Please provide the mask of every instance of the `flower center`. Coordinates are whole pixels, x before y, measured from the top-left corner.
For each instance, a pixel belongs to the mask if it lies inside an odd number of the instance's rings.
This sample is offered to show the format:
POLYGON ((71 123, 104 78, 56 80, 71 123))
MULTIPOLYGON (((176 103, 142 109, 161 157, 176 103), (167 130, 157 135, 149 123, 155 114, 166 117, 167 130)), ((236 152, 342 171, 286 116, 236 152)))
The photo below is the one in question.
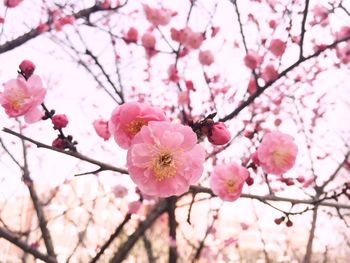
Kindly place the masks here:
POLYGON ((284 165, 287 161, 288 157, 288 153, 284 151, 278 151, 278 150, 273 153, 273 159, 276 165, 279 166, 284 165))
POLYGON ((11 95, 9 98, 9 102, 13 109, 17 111, 21 109, 25 101, 28 97, 22 90, 18 89, 14 90, 13 90, 11 95))
POLYGON ((147 123, 147 121, 141 119, 137 119, 132 121, 126 125, 126 133, 131 137, 133 137, 141 130, 142 126, 146 125, 147 123))
POLYGON ((226 188, 227 192, 232 193, 236 191, 237 189, 237 185, 235 181, 233 180, 227 180, 226 183, 226 188))
POLYGON ((160 152, 154 159, 152 165, 153 171, 155 176, 158 181, 161 181, 166 178, 174 176, 176 173, 176 167, 173 156, 168 152, 160 152))

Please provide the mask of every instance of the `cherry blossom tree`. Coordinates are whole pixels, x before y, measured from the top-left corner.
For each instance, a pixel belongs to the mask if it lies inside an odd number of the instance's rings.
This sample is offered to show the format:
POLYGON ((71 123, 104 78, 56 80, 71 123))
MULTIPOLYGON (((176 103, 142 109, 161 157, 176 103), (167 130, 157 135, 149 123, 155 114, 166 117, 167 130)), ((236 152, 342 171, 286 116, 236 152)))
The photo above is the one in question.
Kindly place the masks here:
POLYGON ((350 4, 343 0, 314 1, 286 0, 210 0, 152 1, 86 0, 82 1, 4 0, 0 10, 0 75, 3 86, 0 92, 2 131, 0 137, 1 161, 0 239, 2 261, 89 262, 254 262, 310 262, 345 261, 349 254, 350 140, 348 111, 349 107, 350 4))

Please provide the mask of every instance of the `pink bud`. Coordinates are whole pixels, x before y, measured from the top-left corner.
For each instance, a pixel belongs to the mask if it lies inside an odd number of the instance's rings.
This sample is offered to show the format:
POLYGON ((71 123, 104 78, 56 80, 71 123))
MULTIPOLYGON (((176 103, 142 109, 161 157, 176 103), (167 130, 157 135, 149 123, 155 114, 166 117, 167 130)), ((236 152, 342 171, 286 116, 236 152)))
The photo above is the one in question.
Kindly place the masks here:
POLYGON ((22 1, 23 0, 4 0, 4 5, 9 8, 13 8, 20 4, 22 1))
POLYGON ((65 128, 67 126, 68 122, 67 116, 64 114, 57 114, 59 115, 54 115, 52 118, 52 122, 54 126, 54 129, 58 129, 65 128))
POLYGON ((24 60, 20 63, 19 68, 21 72, 24 76, 24 77, 28 79, 34 72, 35 71, 35 67, 34 63, 29 60, 24 60))
POLYGON ((65 145, 65 144, 64 140, 58 137, 52 142, 52 146, 56 148, 63 149, 64 149, 65 145))
POLYGON ((305 181, 305 177, 303 176, 299 176, 297 179, 298 182, 300 183, 304 183, 305 181))
POLYGON ((257 68, 261 61, 261 57, 256 53, 253 51, 249 51, 247 55, 244 58, 244 62, 247 67, 253 70, 257 68))
POLYGON ((223 122, 216 122, 211 128, 211 134, 212 135, 208 136, 209 143, 210 142, 215 145, 223 145, 229 142, 231 138, 231 135, 226 126, 223 122))
POLYGON ((125 42, 129 43, 132 42, 136 43, 138 39, 138 33, 137 29, 133 28, 135 27, 130 27, 130 28, 127 33, 125 37, 124 38, 125 42))

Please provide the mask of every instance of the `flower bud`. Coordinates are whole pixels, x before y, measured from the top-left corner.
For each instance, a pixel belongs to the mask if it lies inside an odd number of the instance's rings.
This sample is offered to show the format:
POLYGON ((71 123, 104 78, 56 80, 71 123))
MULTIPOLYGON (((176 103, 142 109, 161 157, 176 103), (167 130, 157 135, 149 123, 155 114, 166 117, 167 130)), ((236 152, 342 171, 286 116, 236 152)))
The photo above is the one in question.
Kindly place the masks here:
POLYGON ((24 60, 20 63, 19 68, 24 77, 27 79, 34 73, 35 67, 34 63, 32 61, 28 60, 24 60))
POLYGON ((52 122, 54 126, 54 129, 60 129, 66 127, 68 123, 68 120, 65 114, 57 114, 59 115, 54 115, 52 118, 52 122))
POLYGON ((56 148, 63 149, 65 148, 65 143, 63 139, 59 137, 58 137, 52 142, 52 146, 56 148))
POLYGON ((221 122, 216 122, 211 128, 211 133, 208 137, 209 142, 210 142, 215 145, 223 145, 229 142, 231 138, 231 135, 227 128, 225 124, 221 122))

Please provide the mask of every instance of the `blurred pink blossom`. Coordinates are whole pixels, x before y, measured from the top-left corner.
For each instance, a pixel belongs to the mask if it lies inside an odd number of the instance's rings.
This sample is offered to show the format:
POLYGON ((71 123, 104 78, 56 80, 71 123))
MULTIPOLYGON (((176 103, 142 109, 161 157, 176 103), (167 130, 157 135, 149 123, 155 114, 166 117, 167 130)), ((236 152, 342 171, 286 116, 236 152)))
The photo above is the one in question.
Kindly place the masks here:
POLYGON ((94 128, 98 136, 99 136, 105 140, 105 141, 109 139, 111 136, 111 134, 109 130, 108 121, 106 121, 102 119, 97 119, 99 120, 95 120, 93 123, 94 128))

